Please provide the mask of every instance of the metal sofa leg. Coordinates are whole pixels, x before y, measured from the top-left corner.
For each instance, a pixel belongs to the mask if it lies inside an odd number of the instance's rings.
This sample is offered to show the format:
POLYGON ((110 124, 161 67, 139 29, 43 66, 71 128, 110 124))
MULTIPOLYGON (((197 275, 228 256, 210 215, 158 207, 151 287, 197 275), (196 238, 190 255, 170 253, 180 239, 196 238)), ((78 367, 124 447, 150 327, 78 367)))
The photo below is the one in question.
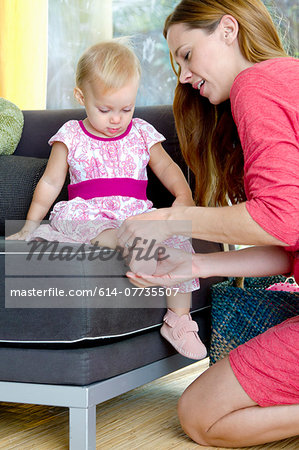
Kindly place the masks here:
POLYGON ((69 446, 70 450, 96 450, 96 406, 85 408, 69 407, 69 446))

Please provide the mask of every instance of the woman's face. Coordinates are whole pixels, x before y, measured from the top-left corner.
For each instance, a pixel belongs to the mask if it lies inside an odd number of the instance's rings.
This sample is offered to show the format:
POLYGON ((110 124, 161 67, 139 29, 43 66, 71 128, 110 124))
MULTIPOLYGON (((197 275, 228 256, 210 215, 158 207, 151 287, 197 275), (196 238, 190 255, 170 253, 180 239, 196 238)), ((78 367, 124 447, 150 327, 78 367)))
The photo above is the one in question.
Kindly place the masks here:
POLYGON ((173 58, 180 67, 180 83, 190 83, 194 89, 199 90, 201 95, 207 98, 212 104, 216 105, 228 99, 230 94, 230 90, 234 80, 237 75, 242 69, 244 63, 244 59, 241 55, 236 37, 238 32, 234 27, 236 23, 227 26, 229 22, 221 21, 213 33, 209 34, 203 29, 190 29, 183 23, 170 26, 167 36, 168 45, 173 58))

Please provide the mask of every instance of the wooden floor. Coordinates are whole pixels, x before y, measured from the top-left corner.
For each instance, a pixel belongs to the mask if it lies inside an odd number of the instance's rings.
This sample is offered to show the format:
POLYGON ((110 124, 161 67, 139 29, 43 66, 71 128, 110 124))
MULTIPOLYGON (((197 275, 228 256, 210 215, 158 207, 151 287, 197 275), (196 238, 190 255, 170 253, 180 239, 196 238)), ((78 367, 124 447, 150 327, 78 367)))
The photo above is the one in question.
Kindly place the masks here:
MULTIPOLYGON (((97 408, 97 449, 110 450, 132 450, 136 449, 149 450, 159 450, 178 449, 182 450, 197 449, 211 449, 199 446, 190 440, 181 430, 176 414, 176 403, 181 393, 208 365, 207 359, 186 368, 101 404, 97 408)), ((41 450, 68 450, 68 409, 64 408, 7 403, 0 403, 0 449, 41 450)), ((294 450, 299 449, 299 437, 266 445, 246 448, 250 450, 271 449, 279 450, 283 449, 294 450)))

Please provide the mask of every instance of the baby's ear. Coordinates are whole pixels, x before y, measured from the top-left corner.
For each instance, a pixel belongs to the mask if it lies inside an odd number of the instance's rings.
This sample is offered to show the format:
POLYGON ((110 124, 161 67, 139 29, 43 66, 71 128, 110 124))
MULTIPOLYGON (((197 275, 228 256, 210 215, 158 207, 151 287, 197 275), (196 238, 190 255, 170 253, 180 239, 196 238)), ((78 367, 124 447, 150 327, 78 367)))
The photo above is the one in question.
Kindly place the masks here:
POLYGON ((77 87, 75 87, 74 90, 74 96, 77 101, 83 106, 84 106, 84 96, 82 90, 77 87))

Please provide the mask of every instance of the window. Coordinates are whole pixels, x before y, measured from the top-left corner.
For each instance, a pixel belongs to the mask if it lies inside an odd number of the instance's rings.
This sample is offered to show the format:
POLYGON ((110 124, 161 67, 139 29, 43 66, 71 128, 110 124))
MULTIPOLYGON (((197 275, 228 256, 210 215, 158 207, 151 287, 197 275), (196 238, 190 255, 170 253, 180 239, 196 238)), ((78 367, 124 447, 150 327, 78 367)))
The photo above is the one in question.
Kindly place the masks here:
MULTIPOLYGON (((171 104, 176 83, 176 79, 170 66, 168 48, 162 32, 165 19, 179 1, 172 0, 49 0, 48 51, 48 73, 47 108, 66 108, 79 107, 73 97, 73 89, 75 81, 75 67, 80 56, 87 47, 101 40, 126 35, 131 36, 135 51, 141 62, 142 68, 142 77, 136 105, 171 104)), ((298 17, 298 5, 297 0, 282 0, 275 2, 271 0, 264 1, 281 33, 285 45, 291 55, 298 57, 298 42, 299 38, 298 17)))
POLYGON ((130 36, 135 51, 141 62, 142 68, 142 78, 137 100, 137 105, 171 104, 176 83, 176 78, 170 66, 168 48, 162 32, 165 19, 177 2, 172 0, 99 0, 49 0, 48 61, 47 109, 80 107, 73 97, 73 91, 75 80, 75 69, 79 58, 86 48, 98 41, 120 36, 130 36))
MULTIPOLYGON (((101 40, 124 35, 130 35, 142 66, 142 79, 136 105, 172 104, 176 80, 170 65, 167 44, 162 35, 163 25, 166 17, 180 0, 1 0, 0 27, 0 97, 4 97, 16 104, 22 109, 54 109, 80 107, 73 98, 73 91, 75 80, 75 70, 79 57, 87 47, 101 40)), ((299 58, 299 49, 298 0, 264 0, 281 33, 285 45, 291 55, 299 58)))
POLYGON ((294 57, 299 58, 299 23, 298 19, 299 11, 299 7, 298 0, 263 0, 268 9, 277 28, 280 34, 283 43, 286 50, 289 55, 294 57))

